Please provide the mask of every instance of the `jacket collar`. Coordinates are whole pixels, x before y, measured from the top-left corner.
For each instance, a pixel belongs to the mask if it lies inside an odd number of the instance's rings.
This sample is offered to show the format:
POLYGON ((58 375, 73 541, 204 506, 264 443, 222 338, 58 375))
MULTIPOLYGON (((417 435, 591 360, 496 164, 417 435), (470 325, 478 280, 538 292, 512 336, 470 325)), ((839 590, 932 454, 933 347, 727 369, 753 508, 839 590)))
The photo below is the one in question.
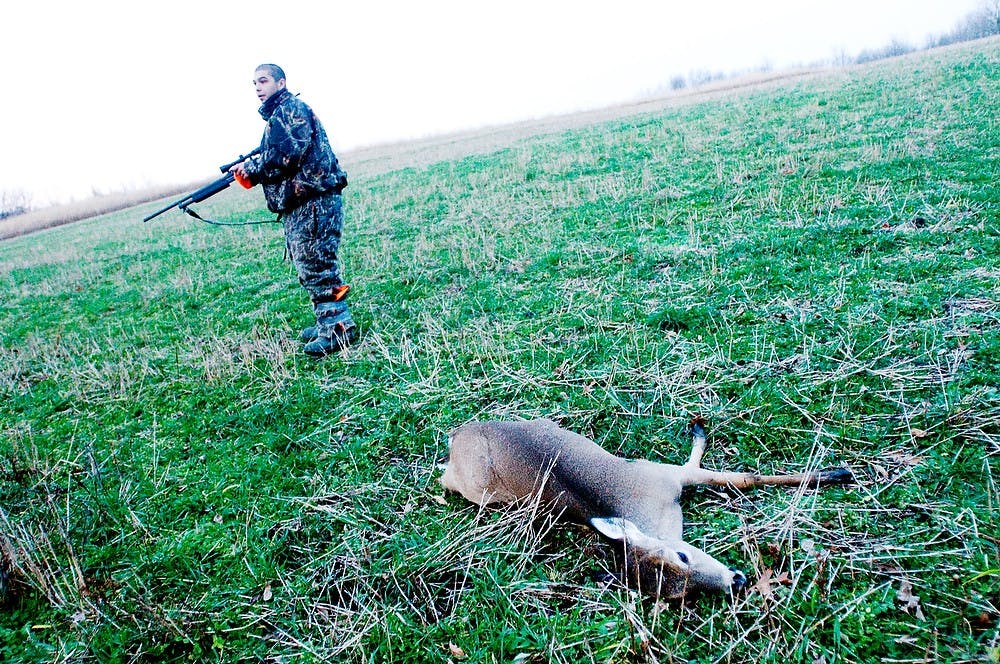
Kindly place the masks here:
POLYGON ((266 100, 260 107, 258 111, 259 113, 265 121, 269 120, 275 110, 282 101, 291 95, 286 88, 279 91, 266 100))

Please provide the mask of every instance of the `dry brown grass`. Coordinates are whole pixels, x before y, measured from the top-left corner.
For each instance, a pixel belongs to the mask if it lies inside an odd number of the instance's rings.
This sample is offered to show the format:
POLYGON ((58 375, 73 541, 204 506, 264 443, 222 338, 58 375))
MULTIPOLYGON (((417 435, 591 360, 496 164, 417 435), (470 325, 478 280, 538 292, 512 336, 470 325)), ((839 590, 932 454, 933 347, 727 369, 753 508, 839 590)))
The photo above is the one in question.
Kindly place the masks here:
POLYGON ((0 240, 16 237, 118 211, 171 196, 178 196, 204 185, 208 182, 194 183, 183 185, 166 185, 99 196, 66 204, 48 207, 0 220, 0 240))

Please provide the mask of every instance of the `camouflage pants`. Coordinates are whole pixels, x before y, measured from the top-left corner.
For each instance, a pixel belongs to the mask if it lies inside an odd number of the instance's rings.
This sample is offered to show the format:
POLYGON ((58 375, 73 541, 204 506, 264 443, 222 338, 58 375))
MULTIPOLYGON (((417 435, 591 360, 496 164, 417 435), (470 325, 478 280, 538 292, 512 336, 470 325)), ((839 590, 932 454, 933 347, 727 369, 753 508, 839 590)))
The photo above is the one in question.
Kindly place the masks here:
POLYGON ((338 253, 343 223, 343 201, 341 195, 330 193, 308 201, 285 215, 282 219, 288 251, 298 274, 299 281, 308 293, 312 301, 319 336, 329 338, 336 333, 340 334, 355 326, 347 307, 346 298, 348 287, 342 280, 338 259, 338 253))

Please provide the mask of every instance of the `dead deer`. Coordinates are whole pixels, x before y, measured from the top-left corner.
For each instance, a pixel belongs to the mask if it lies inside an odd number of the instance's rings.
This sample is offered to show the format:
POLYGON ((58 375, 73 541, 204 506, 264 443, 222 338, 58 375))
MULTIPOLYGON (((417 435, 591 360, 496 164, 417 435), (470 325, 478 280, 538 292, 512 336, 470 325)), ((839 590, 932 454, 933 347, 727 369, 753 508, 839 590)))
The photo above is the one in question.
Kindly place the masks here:
POLYGON ((585 437, 562 428, 546 418, 529 421, 470 422, 449 434, 449 459, 441 481, 445 488, 462 494, 466 499, 481 505, 537 500, 561 517, 590 526, 603 535, 624 545, 626 579, 641 590, 662 598, 679 598, 690 592, 720 590, 732 594, 746 585, 746 576, 682 540, 682 512, 679 500, 684 486, 707 485, 745 489, 763 485, 816 486, 848 483, 854 478, 847 468, 787 475, 711 471, 699 467, 707 443, 701 420, 692 423, 693 445, 689 460, 683 466, 617 457, 585 437))

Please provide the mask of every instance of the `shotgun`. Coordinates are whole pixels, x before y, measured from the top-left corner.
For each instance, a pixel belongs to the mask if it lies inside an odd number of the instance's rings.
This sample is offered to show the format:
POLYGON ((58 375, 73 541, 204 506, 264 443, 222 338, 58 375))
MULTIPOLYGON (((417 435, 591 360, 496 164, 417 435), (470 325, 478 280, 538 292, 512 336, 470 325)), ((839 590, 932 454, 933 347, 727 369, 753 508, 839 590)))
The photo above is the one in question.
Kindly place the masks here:
MULTIPOLYGON (((219 167, 224 176, 204 186, 142 219, 144 223, 176 207, 180 210, 201 221, 206 221, 189 207, 194 204, 198 203, 226 189, 237 178, 228 170, 233 166, 252 156, 260 154, 260 148, 257 148, 245 155, 241 155, 236 159, 219 167)), ((248 182, 240 181, 241 185, 247 188, 251 186, 248 182)))

